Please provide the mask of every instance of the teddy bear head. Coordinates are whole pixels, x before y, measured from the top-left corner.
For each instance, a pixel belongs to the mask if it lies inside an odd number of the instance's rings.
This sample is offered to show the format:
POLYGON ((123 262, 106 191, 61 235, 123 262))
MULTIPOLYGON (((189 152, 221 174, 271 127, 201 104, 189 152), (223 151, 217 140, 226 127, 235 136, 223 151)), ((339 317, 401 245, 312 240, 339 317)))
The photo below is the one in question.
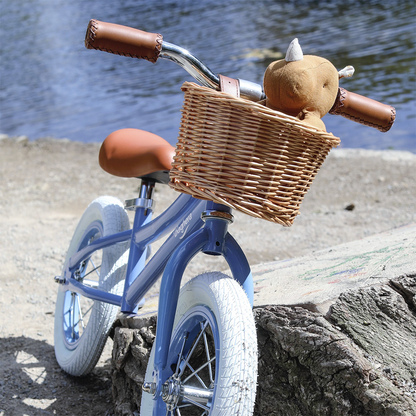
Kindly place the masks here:
POLYGON ((303 122, 318 129, 326 131, 325 126, 321 119, 332 107, 337 97, 340 77, 345 76, 352 76, 353 67, 347 67, 339 73, 332 63, 324 58, 317 56, 303 54, 297 39, 294 39, 289 46, 285 59, 271 63, 266 70, 264 77, 264 91, 266 95, 266 106, 297 118, 303 122))

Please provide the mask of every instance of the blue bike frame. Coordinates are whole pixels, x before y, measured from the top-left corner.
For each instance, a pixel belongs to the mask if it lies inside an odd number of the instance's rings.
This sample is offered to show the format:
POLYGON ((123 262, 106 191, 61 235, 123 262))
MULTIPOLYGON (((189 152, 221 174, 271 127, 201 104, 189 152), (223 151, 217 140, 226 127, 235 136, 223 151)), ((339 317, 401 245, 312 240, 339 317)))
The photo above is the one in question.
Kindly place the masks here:
POLYGON ((146 208, 138 208, 135 214, 133 228, 127 231, 99 238, 72 256, 63 275, 64 282, 59 290, 76 292, 91 299, 118 305, 123 313, 135 313, 139 302, 163 272, 160 291, 155 351, 155 369, 156 395, 160 392, 163 385, 160 375, 166 366, 182 276, 191 259, 200 252, 212 255, 222 255, 227 262, 234 277, 243 287, 252 306, 254 297, 252 276, 248 262, 240 246, 228 232, 228 225, 232 217, 230 208, 214 202, 199 200, 182 193, 171 206, 159 216, 152 220, 152 211, 146 208), (124 291, 122 296, 114 295, 85 285, 76 279, 75 273, 81 262, 88 259, 94 251, 131 239, 124 291), (171 234, 157 252, 146 264, 148 246, 164 236, 171 234))

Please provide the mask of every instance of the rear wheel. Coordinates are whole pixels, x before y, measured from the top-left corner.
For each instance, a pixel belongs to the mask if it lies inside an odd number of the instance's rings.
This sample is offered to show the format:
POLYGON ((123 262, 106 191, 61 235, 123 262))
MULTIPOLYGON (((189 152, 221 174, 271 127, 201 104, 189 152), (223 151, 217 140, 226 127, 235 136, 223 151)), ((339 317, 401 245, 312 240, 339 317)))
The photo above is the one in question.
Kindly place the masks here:
MULTIPOLYGON (((257 339, 252 311, 245 293, 236 281, 220 273, 206 273, 195 278, 184 286, 180 293, 168 358, 168 372, 165 372, 162 396, 159 400, 158 407, 160 414, 171 416, 185 416, 252 415, 256 390, 257 368, 257 339)), ((140 416, 153 416, 153 396, 143 391, 140 416)), ((153 347, 149 361, 144 382, 153 383, 154 353, 153 347)))
MULTIPOLYGON (((57 295, 54 332, 55 355, 59 364, 63 370, 72 375, 79 376, 85 375, 94 368, 105 345, 109 331, 118 311, 118 307, 104 302, 94 301, 74 292, 60 290, 57 295)), ((109 197, 101 197, 91 203, 81 218, 70 244, 65 263, 65 267, 71 256, 100 237, 109 235, 129 229, 129 219, 122 205, 117 199, 109 197)), ((105 248, 94 252, 91 257, 79 264, 74 277, 85 285, 116 294, 122 293, 128 254, 128 242, 105 248)))

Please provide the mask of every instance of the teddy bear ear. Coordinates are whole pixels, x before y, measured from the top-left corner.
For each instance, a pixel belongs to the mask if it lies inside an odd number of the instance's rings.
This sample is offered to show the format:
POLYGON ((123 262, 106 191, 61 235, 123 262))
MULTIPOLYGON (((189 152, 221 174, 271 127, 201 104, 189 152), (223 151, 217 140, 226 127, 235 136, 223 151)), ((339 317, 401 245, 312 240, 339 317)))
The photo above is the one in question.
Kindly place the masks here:
POLYGON ((338 71, 339 77, 339 79, 346 77, 352 77, 355 71, 354 67, 349 65, 342 69, 343 70, 338 71))
POLYGON ((286 53, 285 60, 287 62, 299 61, 303 59, 303 53, 297 38, 295 38, 289 45, 289 46, 286 53))

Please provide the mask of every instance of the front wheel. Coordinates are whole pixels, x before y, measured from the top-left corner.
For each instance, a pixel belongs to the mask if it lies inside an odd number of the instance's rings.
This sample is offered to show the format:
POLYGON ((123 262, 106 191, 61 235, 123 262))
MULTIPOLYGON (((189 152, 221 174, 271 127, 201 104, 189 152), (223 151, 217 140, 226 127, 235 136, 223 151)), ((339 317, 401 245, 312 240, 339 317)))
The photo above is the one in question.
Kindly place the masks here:
MULTIPOLYGON (((105 345, 109 331, 118 311, 118 307, 104 302, 94 301, 74 292, 58 290, 55 312, 54 343, 56 359, 63 370, 72 375, 77 376, 85 375, 93 369, 97 362, 105 345)), ((77 227, 68 250, 64 268, 72 255, 99 238, 129 229, 129 219, 122 205, 117 199, 110 197, 100 197, 91 203, 83 215, 77 227)), ((128 257, 128 242, 105 248, 94 252, 91 257, 79 264, 74 277, 85 285, 121 295, 128 257)))
MULTIPOLYGON (((204 416, 235 415, 245 416, 252 415, 255 398, 257 374, 257 339, 253 315, 246 294, 236 281, 220 273, 206 273, 195 278, 181 288, 169 351, 167 368, 164 372, 164 382, 162 395, 158 400, 158 414, 170 416, 189 416, 193 415, 204 416)), ((141 416, 152 416, 154 399, 151 394, 143 392, 140 412, 141 416)), ((153 347, 146 372, 145 382, 153 383, 152 373, 154 368, 154 349, 153 347)))

